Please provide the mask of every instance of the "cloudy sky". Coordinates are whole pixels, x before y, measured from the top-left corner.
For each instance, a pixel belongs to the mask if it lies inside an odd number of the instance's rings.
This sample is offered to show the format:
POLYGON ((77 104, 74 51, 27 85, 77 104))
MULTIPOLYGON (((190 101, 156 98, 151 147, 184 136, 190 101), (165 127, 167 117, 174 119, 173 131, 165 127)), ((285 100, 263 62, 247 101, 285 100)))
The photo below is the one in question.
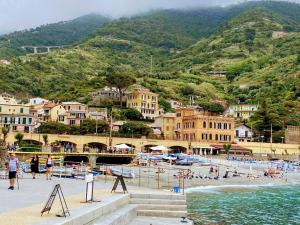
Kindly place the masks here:
MULTIPOLYGON (((35 27, 44 24, 67 20, 90 13, 97 13, 116 18, 122 16, 128 16, 154 9, 165 8, 189 8, 198 6, 221 5, 227 5, 233 3, 245 1, 243 0, 0 0, 0 33, 5 33, 18 30, 35 27)), ((299 2, 300 0, 294 0, 299 2)))

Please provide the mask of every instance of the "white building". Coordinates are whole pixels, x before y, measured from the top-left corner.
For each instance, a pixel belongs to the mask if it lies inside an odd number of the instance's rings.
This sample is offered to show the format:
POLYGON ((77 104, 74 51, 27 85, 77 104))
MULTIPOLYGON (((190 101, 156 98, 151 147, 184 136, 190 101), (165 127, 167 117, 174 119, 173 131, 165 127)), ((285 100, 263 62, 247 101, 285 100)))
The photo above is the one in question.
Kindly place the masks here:
POLYGON ((47 99, 45 99, 38 97, 34 97, 36 98, 30 98, 29 100, 29 104, 32 105, 40 105, 45 104, 49 102, 47 99))
POLYGON ((249 126, 244 125, 240 125, 236 127, 235 128, 234 134, 235 134, 234 140, 236 143, 239 142, 250 142, 252 139, 252 135, 251 128, 247 127, 249 126))

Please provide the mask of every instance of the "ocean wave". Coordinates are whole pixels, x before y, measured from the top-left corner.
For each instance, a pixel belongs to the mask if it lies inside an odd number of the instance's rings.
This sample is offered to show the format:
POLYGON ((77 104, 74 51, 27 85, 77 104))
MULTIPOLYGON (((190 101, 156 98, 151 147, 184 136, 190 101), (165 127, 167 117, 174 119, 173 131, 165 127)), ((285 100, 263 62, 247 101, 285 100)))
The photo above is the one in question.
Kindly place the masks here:
POLYGON ((241 188, 254 189, 262 187, 273 187, 278 186, 278 185, 271 183, 267 183, 269 184, 248 184, 242 185, 244 184, 220 185, 214 185, 202 186, 194 187, 186 189, 186 193, 201 192, 215 192, 215 191, 224 189, 229 188, 241 188))

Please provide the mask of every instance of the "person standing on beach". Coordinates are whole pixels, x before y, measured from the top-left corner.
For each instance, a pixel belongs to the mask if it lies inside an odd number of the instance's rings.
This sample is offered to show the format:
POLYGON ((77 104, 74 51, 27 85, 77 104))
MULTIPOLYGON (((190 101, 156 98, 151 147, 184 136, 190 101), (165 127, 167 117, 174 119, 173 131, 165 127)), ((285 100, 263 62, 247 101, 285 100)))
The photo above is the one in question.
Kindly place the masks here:
POLYGON ((39 173, 39 159, 38 155, 34 155, 32 158, 31 163, 31 171, 33 178, 34 180, 35 178, 36 173, 39 173))
POLYGON ((7 166, 9 182, 10 185, 8 189, 10 190, 14 190, 14 186, 17 175, 17 173, 19 169, 19 162, 17 158, 16 158, 14 153, 10 153, 9 162, 8 160, 7 166))
POLYGON ((47 179, 51 180, 52 172, 53 162, 52 158, 50 154, 49 153, 47 158, 46 165, 46 179, 49 180, 47 179))

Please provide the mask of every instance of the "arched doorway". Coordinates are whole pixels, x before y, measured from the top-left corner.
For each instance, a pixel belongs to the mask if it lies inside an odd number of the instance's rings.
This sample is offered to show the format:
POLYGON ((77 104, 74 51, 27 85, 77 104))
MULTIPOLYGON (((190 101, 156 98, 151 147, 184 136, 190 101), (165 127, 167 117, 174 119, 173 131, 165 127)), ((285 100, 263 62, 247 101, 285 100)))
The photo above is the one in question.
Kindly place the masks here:
POLYGON ((77 144, 72 142, 66 141, 65 141, 58 140, 50 144, 51 148, 51 151, 54 152, 65 152, 69 153, 76 152, 76 148, 77 144))
POLYGON ((113 146, 112 149, 109 149, 110 154, 111 153, 116 153, 129 154, 133 154, 135 151, 135 146, 131 144, 127 143, 120 143, 118 144, 113 146), (127 145, 129 147, 131 148, 119 148, 115 147, 120 145, 127 145))
POLYGON ((83 147, 83 152, 88 152, 99 153, 103 153, 107 151, 107 145, 102 143, 96 142, 92 142, 85 144, 83 147))
POLYGON ((19 150, 22 151, 41 151, 42 149, 43 143, 39 141, 30 139, 26 139, 22 140, 22 142, 19 147, 20 147, 19 150))
POLYGON ((158 145, 145 145, 144 148, 143 152, 144 151, 146 153, 151 153, 152 152, 151 147, 154 147, 158 145))
POLYGON ((133 159, 130 157, 98 157, 96 161, 96 163, 97 165, 102 164, 113 164, 115 165, 120 164, 118 165, 123 164, 130 164, 133 159))
POLYGON ((25 144, 38 146, 42 146, 44 144, 42 142, 35 140, 29 139, 25 139, 21 141, 25 144))
POLYGON ((169 147, 170 149, 170 153, 186 153, 187 152, 187 148, 186 148, 182 146, 173 146, 169 147))
POLYGON ((66 156, 64 159, 64 165, 80 164, 83 163, 85 166, 89 161, 89 160, 87 156, 66 156))

